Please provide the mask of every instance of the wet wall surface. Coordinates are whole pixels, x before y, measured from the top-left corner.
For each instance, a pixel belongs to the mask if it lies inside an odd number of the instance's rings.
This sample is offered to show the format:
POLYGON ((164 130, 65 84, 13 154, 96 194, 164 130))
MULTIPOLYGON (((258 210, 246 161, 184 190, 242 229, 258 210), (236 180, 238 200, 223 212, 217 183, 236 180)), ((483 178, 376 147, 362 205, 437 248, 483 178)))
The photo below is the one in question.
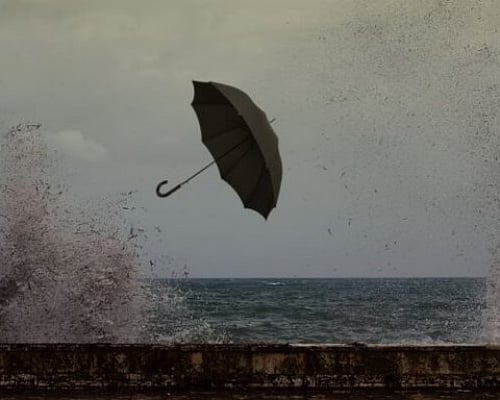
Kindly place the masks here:
POLYGON ((235 393, 206 392, 202 393, 196 393, 174 394, 169 393, 159 394, 108 394, 104 395, 86 394, 42 395, 35 396, 23 394, 15 395, 10 395, 2 398, 6 400, 87 400, 161 400, 165 399, 180 400, 227 400, 231 399, 240 400, 303 400, 307 399, 316 400, 452 400, 495 400, 500 399, 500 394, 484 393, 456 393, 452 394, 448 393, 398 393, 372 394, 365 393, 359 394, 308 394, 304 395, 292 394, 283 394, 283 395, 264 393, 255 393, 251 394, 235 393))
POLYGON ((45 391, 85 392, 89 390, 116 393, 141 391, 180 392, 204 392, 209 391, 243 393, 261 390, 274 393, 314 394, 341 392, 355 394, 359 391, 377 394, 384 390, 394 393, 408 391, 444 391, 454 393, 482 391, 495 392, 499 390, 500 366, 500 347, 486 346, 422 346, 310 345, 174 345, 170 346, 146 345, 0 345, 0 389, 8 392, 25 391, 34 393, 45 391))

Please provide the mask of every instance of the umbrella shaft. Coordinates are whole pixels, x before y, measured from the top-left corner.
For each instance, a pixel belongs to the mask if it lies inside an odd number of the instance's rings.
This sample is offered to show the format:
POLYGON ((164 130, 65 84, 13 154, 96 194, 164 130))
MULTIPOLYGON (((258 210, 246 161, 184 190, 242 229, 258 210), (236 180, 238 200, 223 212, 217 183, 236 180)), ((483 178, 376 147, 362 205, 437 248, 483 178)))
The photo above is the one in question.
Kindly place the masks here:
POLYGON ((156 188, 156 194, 160 197, 167 197, 176 191, 180 189, 183 185, 187 183, 203 172, 218 161, 225 157, 234 150, 243 144, 249 141, 251 137, 249 136, 244 140, 236 145, 232 147, 220 156, 215 159, 196 172, 188 178, 176 186, 172 189, 165 193, 162 193, 160 189, 165 185, 168 184, 168 180, 165 180, 159 183, 156 188))
POLYGON ((243 144, 249 141, 251 138, 249 135, 248 137, 236 145, 232 147, 224 153, 218 157, 202 168, 191 176, 181 183, 181 185, 183 185, 191 180, 200 174, 218 161, 220 160, 239 147, 243 144))
POLYGON ((187 183, 203 172, 211 166, 217 162, 214 160, 208 164, 195 173, 180 184, 181 186, 187 183))

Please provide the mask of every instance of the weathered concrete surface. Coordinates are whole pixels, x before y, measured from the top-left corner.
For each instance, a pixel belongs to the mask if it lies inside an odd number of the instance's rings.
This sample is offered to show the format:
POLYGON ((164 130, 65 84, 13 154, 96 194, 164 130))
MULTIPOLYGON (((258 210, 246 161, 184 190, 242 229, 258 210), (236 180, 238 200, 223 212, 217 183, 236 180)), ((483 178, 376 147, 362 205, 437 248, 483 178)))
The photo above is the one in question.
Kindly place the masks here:
POLYGON ((0 345, 0 390, 64 390, 115 389, 130 390, 163 389, 174 390, 253 389, 342 391, 386 389, 395 390, 450 390, 467 389, 500 391, 500 347, 480 346, 381 346, 299 345, 117 345, 96 344, 90 345, 47 345, 0 345))

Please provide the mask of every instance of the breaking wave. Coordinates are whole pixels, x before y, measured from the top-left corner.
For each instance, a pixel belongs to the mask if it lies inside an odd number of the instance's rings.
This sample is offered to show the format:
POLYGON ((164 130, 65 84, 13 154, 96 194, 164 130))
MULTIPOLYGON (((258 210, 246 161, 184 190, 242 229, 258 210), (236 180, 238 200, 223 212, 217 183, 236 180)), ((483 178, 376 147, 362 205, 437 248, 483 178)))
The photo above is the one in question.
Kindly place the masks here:
POLYGON ((184 301, 184 295, 175 284, 158 292, 150 281, 143 279, 141 261, 141 229, 131 228, 122 213, 134 192, 123 193, 115 200, 104 199, 84 206, 68 200, 68 187, 58 182, 55 178, 58 167, 58 155, 48 148, 39 130, 40 125, 18 125, 0 137, 0 307, 0 343, 76 342, 80 343, 99 342, 111 343, 193 341, 218 341, 217 337, 203 321, 192 321, 188 330, 179 322, 190 316, 184 301))
POLYGON ((56 165, 56 155, 50 152, 38 131, 29 125, 18 125, 1 138, 0 157, 0 210, 1 215, 0 236, 0 252, 2 259, 0 274, 0 337, 3 342, 97 342, 135 341, 143 339, 148 316, 145 288, 140 284, 136 247, 126 237, 118 219, 117 205, 106 201, 90 210, 65 201, 66 187, 54 181, 50 172, 56 165))

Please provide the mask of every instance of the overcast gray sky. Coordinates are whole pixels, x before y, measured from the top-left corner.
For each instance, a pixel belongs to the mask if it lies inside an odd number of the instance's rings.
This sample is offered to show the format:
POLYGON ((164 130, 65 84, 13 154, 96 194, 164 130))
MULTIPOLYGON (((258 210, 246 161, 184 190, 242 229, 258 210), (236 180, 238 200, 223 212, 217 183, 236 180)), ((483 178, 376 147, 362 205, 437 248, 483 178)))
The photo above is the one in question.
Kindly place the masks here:
POLYGON ((217 0, 126 1, 0 0, 0 123, 4 128, 22 121, 41 122, 49 144, 63 153, 64 172, 71 177, 70 195, 77 198, 118 196, 120 192, 136 189, 137 212, 128 214, 131 222, 153 232, 156 225, 162 229, 146 243, 146 250, 155 257, 166 254, 197 277, 292 276, 344 277, 349 276, 485 276, 492 262, 490 250, 498 243, 498 111, 500 104, 500 36, 498 29, 500 2, 493 0, 424 0, 417 2, 398 0, 269 0, 265 1, 217 0), (268 221, 241 206, 239 199, 213 168, 167 200, 155 198, 154 188, 159 179, 181 180, 211 160, 208 152, 200 142, 199 126, 191 106, 193 80, 222 82, 244 89, 275 122, 284 168, 281 196, 268 221))

